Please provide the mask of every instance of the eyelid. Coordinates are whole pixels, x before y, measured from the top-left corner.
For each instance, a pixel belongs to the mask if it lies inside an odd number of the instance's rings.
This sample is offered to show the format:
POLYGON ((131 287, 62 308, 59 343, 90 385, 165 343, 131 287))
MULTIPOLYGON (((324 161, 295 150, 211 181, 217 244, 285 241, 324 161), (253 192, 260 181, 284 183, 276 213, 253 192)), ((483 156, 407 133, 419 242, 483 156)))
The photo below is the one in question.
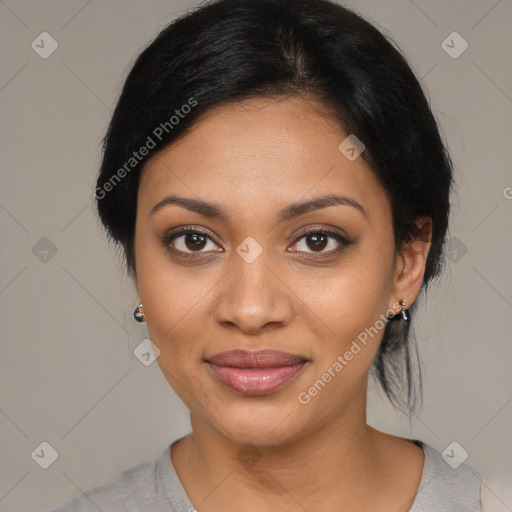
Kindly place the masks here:
POLYGON ((339 245, 337 248, 326 251, 314 252, 316 251, 296 251, 299 255, 303 253, 314 255, 316 254, 315 258, 327 257, 340 252, 354 243, 345 235, 326 227, 313 227, 311 228, 306 228, 303 232, 298 235, 292 245, 295 245, 303 239, 314 234, 321 234, 335 240, 339 245))
MULTIPOLYGON (((188 252, 180 250, 170 246, 172 240, 190 233, 198 234, 205 237, 214 243, 219 245, 214 236, 202 229, 191 225, 185 225, 171 230, 164 235, 162 242, 166 248, 175 254, 185 257, 203 257, 210 256, 212 252, 205 253, 201 251, 192 251, 188 252), (199 256, 192 256, 195 254, 199 256)), ((331 256, 342 251, 354 243, 344 235, 327 227, 318 226, 306 228, 296 236, 292 245, 296 244, 304 238, 317 234, 323 234, 339 243, 339 247, 325 252, 321 251, 317 253, 314 250, 305 254, 319 255, 315 257, 331 256)), ((304 251, 289 251, 287 248, 287 252, 296 252, 301 255, 304 251)), ((215 252, 224 252, 223 248, 222 250, 215 252)))
POLYGON ((333 226, 325 225, 319 225, 315 226, 310 226, 305 228, 295 235, 297 241, 305 236, 317 233, 326 234, 330 236, 337 237, 348 240, 348 236, 344 234, 342 230, 333 226))
MULTIPOLYGON (((186 225, 175 228, 165 233, 162 240, 163 245, 169 250, 176 254, 183 255, 204 254, 203 252, 197 251, 185 252, 170 246, 171 241, 182 236, 186 235, 190 233, 198 234, 205 237, 214 243, 219 245, 214 236, 205 230, 196 227, 191 225, 186 225)), ((218 252, 224 252, 223 251, 216 251, 218 252)))

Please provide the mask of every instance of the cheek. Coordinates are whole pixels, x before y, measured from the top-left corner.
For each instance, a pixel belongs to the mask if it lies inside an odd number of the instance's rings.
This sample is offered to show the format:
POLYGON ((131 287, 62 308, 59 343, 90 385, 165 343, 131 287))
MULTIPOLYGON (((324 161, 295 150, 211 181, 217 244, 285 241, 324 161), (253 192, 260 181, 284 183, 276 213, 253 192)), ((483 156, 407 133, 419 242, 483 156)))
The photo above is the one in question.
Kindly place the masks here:
POLYGON ((202 362, 203 353, 200 341, 204 334, 204 309, 209 288, 208 274, 198 275, 190 275, 194 271, 181 269, 172 264, 168 255, 154 243, 141 237, 136 247, 137 269, 137 286, 144 309, 149 337, 160 351, 157 361, 165 377, 181 398, 186 402, 186 396, 181 396, 181 390, 190 388, 190 381, 195 382, 194 376, 197 372, 197 365, 202 362))
POLYGON ((315 282, 311 280, 303 281, 298 294, 312 313, 309 318, 314 330, 321 333, 319 345, 315 348, 315 354, 321 367, 318 372, 328 368, 341 356, 347 353, 346 360, 350 358, 346 373, 360 374, 356 367, 366 370, 373 361, 387 324, 386 319, 392 275, 392 245, 385 246, 374 243, 372 248, 362 247, 345 260, 340 268, 315 282))
POLYGON ((148 280, 145 284, 144 310, 147 316, 146 321, 151 340, 158 346, 161 352, 161 360, 172 371, 185 375, 195 371, 192 366, 202 362, 205 337, 205 328, 208 312, 208 288, 201 279, 175 279, 176 274, 170 275, 166 273, 158 275, 158 279, 148 280))
POLYGON ((304 382, 299 392, 298 398, 301 404, 309 403, 308 407, 316 411, 318 418, 331 416, 333 410, 341 410, 367 381, 368 373, 376 355, 387 323, 380 317, 387 312, 380 297, 382 292, 375 280, 362 281, 353 276, 332 280, 332 287, 323 299, 319 298, 314 306, 316 314, 309 314, 310 325, 308 329, 316 334, 316 346, 312 349, 313 359, 310 376, 304 382), (328 329, 323 327, 328 324, 328 329))
POLYGON ((374 323, 376 318, 387 310, 392 275, 390 259, 391 255, 386 255, 381 252, 378 256, 371 252, 361 249, 347 257, 340 266, 328 273, 324 272, 316 274, 316 278, 311 277, 296 280, 298 296, 302 298, 307 306, 313 310, 335 333, 352 332, 358 328, 364 328, 374 323))
POLYGON ((186 324, 195 323, 202 324, 197 320, 198 311, 202 307, 209 290, 213 285, 213 275, 198 268, 179 266, 173 262, 170 256, 158 241, 151 240, 147 237, 141 236, 136 245, 137 277, 137 285, 141 300, 143 304, 147 323, 157 341, 164 342, 166 338, 178 340, 182 338, 176 335, 181 333, 186 324))

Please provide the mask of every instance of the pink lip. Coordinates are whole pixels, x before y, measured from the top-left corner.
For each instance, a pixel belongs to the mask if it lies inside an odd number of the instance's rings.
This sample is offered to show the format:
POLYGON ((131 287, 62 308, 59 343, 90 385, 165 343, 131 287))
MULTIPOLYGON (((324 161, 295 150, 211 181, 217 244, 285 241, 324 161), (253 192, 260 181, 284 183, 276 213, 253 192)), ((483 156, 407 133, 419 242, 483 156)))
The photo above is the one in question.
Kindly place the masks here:
POLYGON ((209 365, 217 379, 238 393, 248 396, 256 396, 270 393, 282 387, 293 379, 304 367, 307 362, 304 358, 293 354, 271 350, 263 350, 255 352, 250 352, 242 350, 234 350, 217 354, 207 360, 209 365))

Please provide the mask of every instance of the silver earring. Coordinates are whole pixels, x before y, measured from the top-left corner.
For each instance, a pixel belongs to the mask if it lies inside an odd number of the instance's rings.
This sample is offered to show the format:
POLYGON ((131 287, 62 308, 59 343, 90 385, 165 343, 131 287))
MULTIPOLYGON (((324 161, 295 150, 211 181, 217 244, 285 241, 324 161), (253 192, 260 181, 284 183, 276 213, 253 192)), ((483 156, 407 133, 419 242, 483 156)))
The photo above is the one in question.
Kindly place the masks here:
POLYGON ((405 311, 405 307, 406 303, 404 300, 400 300, 399 303, 401 307, 401 314, 404 321, 407 321, 408 319, 407 315, 405 311))
POLYGON ((145 316, 143 312, 141 310, 143 306, 142 304, 139 304, 135 309, 133 314, 136 321, 140 323, 144 322, 144 318, 145 316))

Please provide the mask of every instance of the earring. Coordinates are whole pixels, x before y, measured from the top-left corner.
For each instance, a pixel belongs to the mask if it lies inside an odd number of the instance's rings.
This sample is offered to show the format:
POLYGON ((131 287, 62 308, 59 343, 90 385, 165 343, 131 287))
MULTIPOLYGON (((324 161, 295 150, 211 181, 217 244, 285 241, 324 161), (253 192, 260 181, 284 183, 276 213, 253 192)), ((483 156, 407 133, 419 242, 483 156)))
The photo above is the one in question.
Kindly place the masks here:
POLYGON ((140 304, 135 308, 133 315, 136 321, 140 323, 144 322, 144 314, 141 310, 143 306, 144 305, 140 304))
POLYGON ((407 315, 404 308, 405 308, 406 303, 404 300, 400 300, 399 303, 401 307, 401 314, 404 321, 407 321, 408 319, 407 315))

